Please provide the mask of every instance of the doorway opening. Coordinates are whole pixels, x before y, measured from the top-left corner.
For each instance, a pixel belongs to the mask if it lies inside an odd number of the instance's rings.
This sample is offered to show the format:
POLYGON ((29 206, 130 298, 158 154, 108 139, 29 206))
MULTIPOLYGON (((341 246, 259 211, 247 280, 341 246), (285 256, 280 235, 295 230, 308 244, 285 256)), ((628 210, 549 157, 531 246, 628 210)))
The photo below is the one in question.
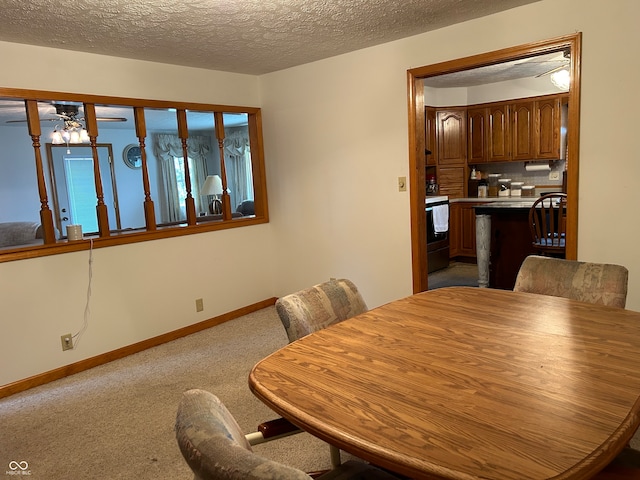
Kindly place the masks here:
POLYGON ((411 231, 413 291, 417 293, 428 289, 427 246, 425 205, 426 189, 426 124, 424 83, 425 79, 507 63, 555 53, 566 53, 568 60, 567 69, 570 75, 567 127, 567 151, 571 153, 566 160, 566 170, 567 174, 566 187, 568 204, 567 211, 567 230, 566 259, 577 259, 578 201, 579 133, 580 85, 581 32, 554 39, 527 44, 449 61, 408 70, 409 138, 409 146, 411 206, 411 231))

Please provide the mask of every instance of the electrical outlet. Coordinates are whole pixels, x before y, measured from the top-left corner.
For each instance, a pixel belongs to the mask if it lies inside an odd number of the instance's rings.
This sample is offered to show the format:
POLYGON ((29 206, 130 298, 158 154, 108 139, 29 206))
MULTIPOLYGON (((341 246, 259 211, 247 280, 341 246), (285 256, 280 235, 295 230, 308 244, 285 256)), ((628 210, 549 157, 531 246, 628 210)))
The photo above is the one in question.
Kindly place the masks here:
POLYGON ((405 191, 407 190, 406 183, 406 177, 398 177, 398 191, 401 192, 405 191))
POLYGON ((196 298, 195 304, 196 302, 196 311, 199 312, 203 311, 204 309, 203 303, 203 299, 201 298, 197 299, 196 298))
POLYGON ((551 170, 549 173, 549 180, 560 180, 560 172, 557 170, 551 170))
POLYGON ((66 334, 61 336, 61 340, 62 350, 64 351, 68 350, 73 349, 73 339, 71 334, 66 334))

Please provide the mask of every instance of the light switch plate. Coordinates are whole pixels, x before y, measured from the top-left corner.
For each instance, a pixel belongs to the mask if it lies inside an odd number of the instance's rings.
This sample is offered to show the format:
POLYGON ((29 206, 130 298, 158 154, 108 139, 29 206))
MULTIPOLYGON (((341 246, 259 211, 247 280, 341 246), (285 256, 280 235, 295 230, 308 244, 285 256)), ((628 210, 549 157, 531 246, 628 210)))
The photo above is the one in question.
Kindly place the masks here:
POLYGON ((549 180, 559 180, 560 178, 560 172, 556 170, 551 170, 549 173, 549 180))
POLYGON ((401 192, 405 191, 407 190, 406 183, 406 177, 398 177, 398 191, 401 192))

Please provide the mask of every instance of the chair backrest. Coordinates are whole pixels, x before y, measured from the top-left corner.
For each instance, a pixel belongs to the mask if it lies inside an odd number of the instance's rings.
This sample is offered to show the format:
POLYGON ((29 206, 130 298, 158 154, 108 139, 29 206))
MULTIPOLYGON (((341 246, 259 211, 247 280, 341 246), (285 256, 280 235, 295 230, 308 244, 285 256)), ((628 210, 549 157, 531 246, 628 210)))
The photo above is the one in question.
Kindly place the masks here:
POLYGON ((623 308, 626 304, 628 277, 628 270, 624 267, 619 265, 576 261, 532 255, 526 258, 519 270, 513 290, 568 298, 590 303, 601 304, 623 308))
POLYGON ((529 224, 534 248, 540 252, 559 256, 563 256, 565 251, 566 219, 566 204, 567 196, 563 193, 554 193, 541 196, 536 200, 530 209, 529 214, 529 224))
POLYGON ((292 342, 304 336, 367 311, 367 307, 357 288, 349 279, 332 279, 331 280, 280 298, 276 303, 276 309, 286 331, 289 341, 292 342))
POLYGON ((253 453, 240 428, 230 412, 215 395, 203 390, 194 389, 184 392, 177 412, 175 429, 177 442, 184 458, 195 475, 195 480, 261 480, 278 478, 296 480, 309 480, 311 477, 301 471, 267 459, 253 453))

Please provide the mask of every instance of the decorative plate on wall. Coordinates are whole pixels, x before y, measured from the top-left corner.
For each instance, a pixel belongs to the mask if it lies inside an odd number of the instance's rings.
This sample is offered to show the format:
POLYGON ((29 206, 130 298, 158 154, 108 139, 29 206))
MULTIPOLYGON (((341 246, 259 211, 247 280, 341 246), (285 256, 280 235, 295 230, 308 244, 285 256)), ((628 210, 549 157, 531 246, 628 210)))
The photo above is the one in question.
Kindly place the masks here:
POLYGON ((142 163, 140 146, 135 144, 130 144, 125 147, 123 151, 123 161, 129 168, 136 169, 141 167, 142 163))

